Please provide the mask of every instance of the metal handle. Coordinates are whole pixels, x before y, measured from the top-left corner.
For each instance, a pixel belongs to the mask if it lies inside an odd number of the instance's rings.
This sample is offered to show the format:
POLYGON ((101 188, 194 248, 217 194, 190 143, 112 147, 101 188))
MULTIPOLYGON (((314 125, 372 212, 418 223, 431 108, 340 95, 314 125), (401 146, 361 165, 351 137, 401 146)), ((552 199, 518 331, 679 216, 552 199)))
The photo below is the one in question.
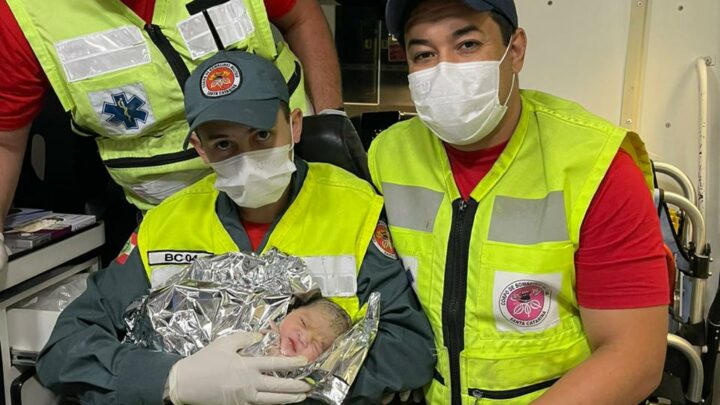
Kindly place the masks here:
POLYGON ((683 194, 690 202, 695 203, 697 202, 697 194, 694 185, 687 175, 675 166, 662 162, 653 162, 655 172, 663 174, 671 178, 679 185, 682 190, 683 194))
POLYGON ((688 391, 686 394, 686 398, 693 403, 701 403, 702 399, 702 391, 704 380, 704 374, 703 365, 700 356, 695 347, 691 345, 688 341, 674 334, 668 334, 667 339, 669 347, 677 350, 683 354, 687 359, 689 364, 688 391))
MULTIPOLYGON (((667 203, 676 206, 684 211, 692 226, 692 240, 697 250, 695 255, 705 255, 706 243, 706 231, 704 219, 696 206, 686 198, 674 193, 666 192, 663 197, 667 203)), ((704 322, 704 305, 706 284, 706 280, 702 278, 690 277, 694 285, 692 290, 691 305, 689 317, 690 323, 697 323, 704 322)))
POLYGON ((14 380, 11 384, 10 397, 11 395, 11 405, 22 405, 22 389, 25 383, 28 380, 36 375, 36 371, 35 368, 29 368, 14 380))

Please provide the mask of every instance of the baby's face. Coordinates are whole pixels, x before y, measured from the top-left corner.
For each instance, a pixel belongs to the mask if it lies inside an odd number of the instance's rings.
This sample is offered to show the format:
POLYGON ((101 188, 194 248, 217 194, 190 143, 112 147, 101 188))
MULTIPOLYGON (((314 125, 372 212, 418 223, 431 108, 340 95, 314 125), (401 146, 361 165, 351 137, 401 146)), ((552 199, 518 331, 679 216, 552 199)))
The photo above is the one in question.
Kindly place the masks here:
POLYGON ((329 316, 322 308, 310 306, 297 308, 288 314, 279 325, 280 347, 281 354, 285 356, 304 356, 310 361, 314 360, 322 353, 329 348, 337 337, 333 330, 329 316))

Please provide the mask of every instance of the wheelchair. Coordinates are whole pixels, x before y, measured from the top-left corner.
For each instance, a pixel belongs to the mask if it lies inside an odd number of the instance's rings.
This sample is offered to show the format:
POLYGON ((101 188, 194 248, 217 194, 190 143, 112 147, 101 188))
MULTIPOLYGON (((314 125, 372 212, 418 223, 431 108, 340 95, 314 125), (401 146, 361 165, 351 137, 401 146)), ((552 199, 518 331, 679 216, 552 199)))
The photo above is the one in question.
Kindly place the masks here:
POLYGON ((720 404, 720 394, 714 392, 719 388, 714 385, 720 336, 720 296, 716 292, 709 311, 705 310, 707 283, 710 276, 709 268, 711 248, 707 242, 704 218, 696 206, 697 196, 694 186, 687 176, 674 166, 658 162, 654 164, 655 184, 655 200, 660 218, 665 243, 670 249, 672 256, 668 269, 671 282, 671 299, 669 307, 669 329, 666 359, 662 381, 651 397, 646 400, 645 404, 720 404), (665 191, 658 185, 657 175, 666 177, 682 190, 682 195, 665 191))

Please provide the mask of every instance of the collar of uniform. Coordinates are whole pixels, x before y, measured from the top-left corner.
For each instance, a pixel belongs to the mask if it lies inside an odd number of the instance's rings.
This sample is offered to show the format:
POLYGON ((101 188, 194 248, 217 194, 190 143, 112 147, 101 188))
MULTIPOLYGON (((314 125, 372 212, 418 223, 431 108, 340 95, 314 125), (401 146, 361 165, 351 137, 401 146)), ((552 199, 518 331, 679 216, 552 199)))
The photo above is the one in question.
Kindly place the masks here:
POLYGON ((528 101, 521 90, 520 94, 521 102, 521 110, 519 118, 513 133, 510 137, 504 149, 483 179, 478 183, 470 194, 470 197, 476 201, 480 201, 498 182, 518 155, 521 147, 526 137, 528 130, 530 116, 533 112, 533 108, 528 101))
MULTIPOLYGON (((216 213, 221 223, 241 250, 246 251, 251 251, 250 242, 240 221, 238 207, 228 195, 223 192, 219 192, 216 202, 216 213)), ((306 177, 308 169, 307 163, 296 155, 294 160, 297 170, 292 176, 291 185, 291 191, 290 200, 288 206, 292 203, 300 191, 306 177)), ((269 235, 274 228, 279 219, 284 214, 284 210, 274 222, 268 232, 269 235)), ((258 249, 263 250, 267 236, 258 249)))

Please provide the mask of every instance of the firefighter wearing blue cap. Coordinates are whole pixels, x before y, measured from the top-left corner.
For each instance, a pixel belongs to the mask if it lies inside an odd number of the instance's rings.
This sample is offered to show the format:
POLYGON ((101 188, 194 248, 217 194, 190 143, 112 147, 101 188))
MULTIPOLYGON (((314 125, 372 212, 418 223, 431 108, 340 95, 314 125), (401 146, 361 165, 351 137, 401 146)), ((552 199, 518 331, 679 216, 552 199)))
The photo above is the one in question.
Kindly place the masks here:
POLYGON ((646 398, 660 381, 666 344, 668 287, 660 229, 649 190, 652 184, 649 158, 639 137, 590 113, 577 104, 542 92, 519 90, 518 74, 522 69, 527 41, 512 0, 387 0, 386 17, 389 31, 401 40, 407 53, 409 87, 418 116, 394 125, 375 139, 369 152, 369 166, 375 185, 383 194, 395 248, 412 277, 414 287, 433 328, 438 358, 435 377, 424 393, 429 404, 635 404, 646 398))
POLYGON ((59 393, 80 393, 84 403, 160 404, 164 399, 176 404, 276 404, 302 401, 310 388, 305 382, 273 377, 267 373, 303 364, 303 358, 244 358, 236 352, 259 337, 242 332, 220 339, 189 357, 152 351, 121 343, 124 334, 123 311, 132 301, 147 293, 149 286, 158 286, 198 256, 238 251, 262 253, 272 248, 303 258, 324 294, 356 318, 372 291, 381 293, 380 329, 366 360, 347 396, 350 403, 378 403, 386 394, 421 387, 431 379, 435 361, 430 328, 393 249, 385 224, 380 218, 383 203, 370 184, 341 169, 328 164, 306 162, 292 152, 302 130, 302 111, 289 108, 290 93, 281 72, 265 59, 244 51, 220 52, 199 65, 185 84, 185 109, 194 147, 214 172, 164 201, 148 212, 117 261, 88 280, 88 290, 60 315, 50 340, 38 359, 37 370, 41 382, 59 393))

